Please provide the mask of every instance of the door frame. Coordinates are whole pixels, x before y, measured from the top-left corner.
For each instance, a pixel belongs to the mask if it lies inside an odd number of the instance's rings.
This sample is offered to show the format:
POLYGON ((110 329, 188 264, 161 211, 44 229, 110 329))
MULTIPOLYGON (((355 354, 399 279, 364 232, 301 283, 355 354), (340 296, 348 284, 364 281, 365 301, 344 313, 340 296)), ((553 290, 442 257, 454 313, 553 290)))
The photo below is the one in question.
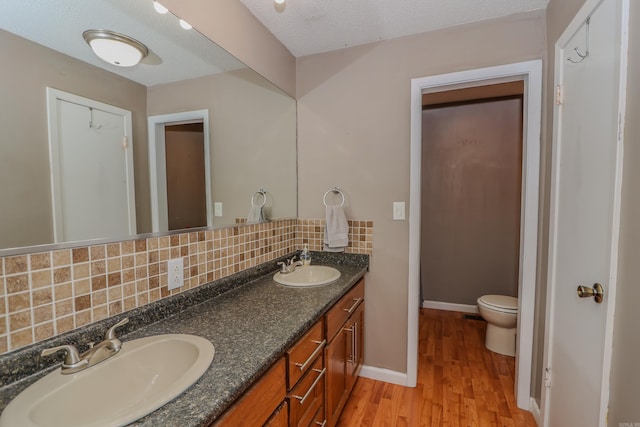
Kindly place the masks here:
POLYGON ((417 379, 418 345, 418 326, 420 299, 420 206, 421 190, 422 92, 436 92, 520 80, 524 82, 523 122, 523 152, 521 208, 518 324, 516 370, 516 388, 515 393, 518 407, 529 411, 531 407, 530 386, 531 382, 537 257, 541 117, 542 106, 542 60, 529 61, 412 79, 411 84, 411 130, 410 175, 409 256, 407 363, 407 386, 415 387, 417 379))
POLYGON ((59 134, 58 121, 59 114, 58 105, 59 100, 101 110, 121 117, 124 121, 124 130, 127 141, 125 152, 127 190, 128 236, 137 234, 133 153, 132 115, 131 111, 50 87, 46 87, 46 93, 48 128, 49 154, 51 185, 52 218, 53 224, 54 243, 64 242, 64 227, 62 207, 59 134))
POLYGON ((211 177, 211 164, 209 122, 209 113, 208 109, 151 116, 148 117, 149 164, 152 225, 152 232, 168 231, 168 219, 165 148, 165 134, 164 130, 167 125, 185 124, 199 122, 203 122, 204 163, 207 227, 213 226, 212 192, 211 177))
MULTIPOLYGON (((599 426, 606 426, 609 398, 610 374, 612 355, 617 269, 623 163, 623 148, 626 99, 627 63, 629 20, 629 0, 616 0, 621 7, 620 50, 618 106, 618 134, 615 184, 613 199, 612 238, 610 265, 610 281, 606 293, 607 312, 605 328, 605 339, 602 380, 600 394, 600 407, 599 426)), ((540 414, 543 427, 548 426, 550 388, 545 384, 552 379, 547 377, 551 365, 554 295, 556 284, 554 279, 555 265, 554 261, 557 236, 556 228, 559 166, 560 124, 562 117, 559 105, 554 101, 552 151, 552 165, 550 190, 549 243, 544 343, 543 365, 545 372, 542 390, 540 414)), ((554 90, 562 79, 562 64, 565 59, 562 54, 563 49, 592 13, 605 0, 587 0, 580 9, 555 43, 554 86, 554 90)))

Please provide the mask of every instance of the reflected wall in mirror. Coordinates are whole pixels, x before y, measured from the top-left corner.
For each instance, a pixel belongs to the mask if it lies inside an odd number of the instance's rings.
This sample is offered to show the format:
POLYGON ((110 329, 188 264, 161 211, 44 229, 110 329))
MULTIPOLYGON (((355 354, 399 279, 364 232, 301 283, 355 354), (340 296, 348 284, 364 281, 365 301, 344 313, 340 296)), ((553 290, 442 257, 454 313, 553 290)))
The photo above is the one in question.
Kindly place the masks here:
MULTIPOLYGON (((126 142, 119 140, 113 143, 130 144, 133 152, 136 230, 141 234, 153 231, 152 211, 160 209, 175 217, 155 226, 157 231, 199 225, 204 219, 209 226, 230 225, 249 214, 252 195, 262 187, 267 191, 266 217, 270 219, 295 217, 297 213, 296 148, 296 103, 293 99, 200 34, 180 27, 175 16, 156 14, 151 0, 132 1, 128 0, 3 0, 0 4, 0 93, 2 140, 0 147, 0 250, 54 243, 54 198, 52 194, 52 163, 49 146, 51 126, 47 119, 47 87, 131 112, 131 135, 126 142), (150 167, 165 168, 154 153, 160 146, 165 160, 168 152, 172 161, 182 157, 188 166, 194 155, 165 150, 165 135, 180 126, 191 137, 190 131, 204 123, 208 129, 208 146, 201 145, 194 152, 201 152, 198 163, 204 164, 196 180, 204 181, 205 194, 193 190, 194 184, 179 187, 183 179, 179 173, 164 184, 164 196, 153 196, 159 174, 150 175, 150 167), (128 68, 114 66, 97 59, 81 36, 86 29, 108 29, 131 36, 145 44, 151 53, 139 64, 128 68), (154 124, 154 132, 148 132, 148 117, 158 117, 205 111, 204 119, 172 120, 154 124), (168 195, 178 209, 158 203, 168 195), (202 209, 197 219, 182 218, 195 209, 202 209), (196 193, 196 202, 186 197, 189 193, 196 193), (195 208, 180 209, 193 201, 195 208)), ((126 235, 103 235, 108 239, 125 239, 126 235)), ((83 190, 95 196, 100 190, 83 190)), ((79 182, 83 175, 71 177, 79 182)))

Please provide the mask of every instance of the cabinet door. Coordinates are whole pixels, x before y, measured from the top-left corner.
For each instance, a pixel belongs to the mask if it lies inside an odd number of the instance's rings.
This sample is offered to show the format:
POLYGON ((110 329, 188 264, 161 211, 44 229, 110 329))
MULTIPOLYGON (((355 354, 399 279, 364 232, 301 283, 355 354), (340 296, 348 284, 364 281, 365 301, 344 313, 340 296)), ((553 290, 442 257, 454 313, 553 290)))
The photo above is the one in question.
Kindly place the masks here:
POLYGON ((335 425, 346 402, 348 396, 347 365, 348 345, 350 345, 351 337, 347 329, 342 329, 335 337, 326 348, 325 358, 327 377, 326 412, 327 422, 327 426, 331 427, 335 425))
POLYGON ((285 400, 282 404, 271 417, 263 427, 289 427, 289 421, 288 404, 285 400))
POLYGON ((217 427, 251 427, 264 424, 279 406, 284 399, 286 394, 286 376, 285 361, 283 357, 272 367, 240 398, 225 412, 219 420, 213 424, 217 427))
POLYGON ((345 326, 345 328, 348 332, 350 340, 348 344, 347 361, 347 390, 350 393, 354 385, 363 363, 364 343, 364 304, 363 302, 353 314, 345 326))

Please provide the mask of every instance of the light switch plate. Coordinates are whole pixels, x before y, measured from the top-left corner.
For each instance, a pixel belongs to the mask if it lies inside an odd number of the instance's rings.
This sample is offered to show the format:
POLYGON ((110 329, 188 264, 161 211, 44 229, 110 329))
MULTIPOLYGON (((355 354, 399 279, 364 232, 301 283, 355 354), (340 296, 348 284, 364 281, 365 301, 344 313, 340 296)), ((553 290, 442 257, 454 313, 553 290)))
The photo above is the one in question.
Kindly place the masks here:
POLYGON ((168 260, 167 268, 168 280, 168 288, 169 290, 178 288, 184 286, 184 269, 183 258, 177 258, 168 260))
POLYGON ((223 216, 222 207, 222 202, 215 202, 214 205, 214 216, 219 217, 223 216))
POLYGON ((393 202, 393 220, 405 220, 405 202, 393 202))

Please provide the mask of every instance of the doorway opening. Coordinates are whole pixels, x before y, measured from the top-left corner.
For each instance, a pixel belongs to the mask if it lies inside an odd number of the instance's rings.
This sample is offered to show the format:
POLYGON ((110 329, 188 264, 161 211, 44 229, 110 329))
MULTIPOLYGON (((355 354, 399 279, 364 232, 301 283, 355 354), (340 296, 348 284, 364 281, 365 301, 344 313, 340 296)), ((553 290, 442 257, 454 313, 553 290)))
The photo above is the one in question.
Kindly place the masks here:
POLYGON ((522 179, 520 203, 518 290, 518 324, 516 364, 516 398, 518 407, 529 410, 532 362, 538 226, 539 170, 542 81, 542 61, 537 60, 525 62, 414 79, 411 88, 411 139, 409 261, 407 363, 407 386, 415 387, 417 376, 418 342, 418 320, 420 301, 421 172, 422 168, 422 107, 424 94, 510 82, 522 82, 524 86, 523 94, 522 161, 522 179))
POLYGON ((157 232, 209 226, 213 225, 210 146, 209 133, 208 110, 194 111, 148 117, 152 219, 152 231, 157 232))
POLYGON ((523 105, 524 85, 522 81, 512 82, 424 94, 422 115, 421 230, 421 299, 423 307, 477 313, 476 300, 483 295, 518 296, 521 190, 523 105))

